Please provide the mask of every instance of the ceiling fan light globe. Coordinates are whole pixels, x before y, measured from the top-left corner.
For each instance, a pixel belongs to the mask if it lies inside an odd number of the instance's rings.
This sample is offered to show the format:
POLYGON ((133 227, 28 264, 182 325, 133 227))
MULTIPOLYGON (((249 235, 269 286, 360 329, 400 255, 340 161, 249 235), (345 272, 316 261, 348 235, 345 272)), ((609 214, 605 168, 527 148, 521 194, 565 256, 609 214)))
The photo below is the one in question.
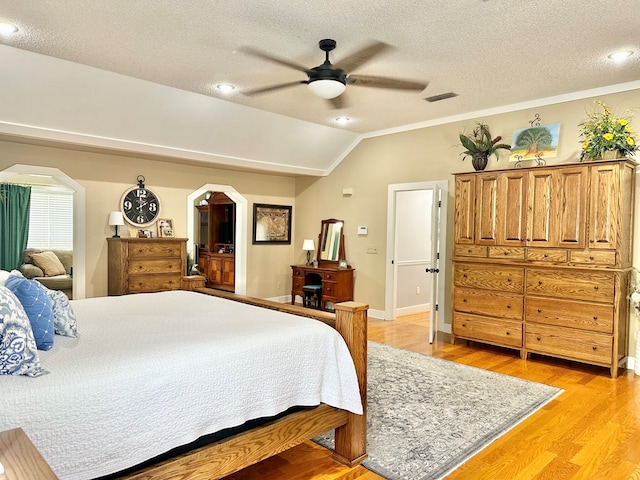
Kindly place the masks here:
POLYGON ((321 98, 326 99, 331 99, 337 97, 343 93, 346 89, 346 85, 340 81, 334 80, 314 80, 316 81, 309 82, 308 85, 309 90, 315 95, 321 98))

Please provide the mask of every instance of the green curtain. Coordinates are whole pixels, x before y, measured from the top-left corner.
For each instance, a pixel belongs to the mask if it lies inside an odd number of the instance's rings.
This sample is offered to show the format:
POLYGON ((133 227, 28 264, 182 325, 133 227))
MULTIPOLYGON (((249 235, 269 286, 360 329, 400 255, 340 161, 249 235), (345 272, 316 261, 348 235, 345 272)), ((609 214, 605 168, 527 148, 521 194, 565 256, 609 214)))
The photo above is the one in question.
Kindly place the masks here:
POLYGON ((27 187, 11 184, 0 184, 0 269, 8 271, 18 268, 22 263, 22 255, 27 245, 29 228, 29 220, 31 187, 27 187))

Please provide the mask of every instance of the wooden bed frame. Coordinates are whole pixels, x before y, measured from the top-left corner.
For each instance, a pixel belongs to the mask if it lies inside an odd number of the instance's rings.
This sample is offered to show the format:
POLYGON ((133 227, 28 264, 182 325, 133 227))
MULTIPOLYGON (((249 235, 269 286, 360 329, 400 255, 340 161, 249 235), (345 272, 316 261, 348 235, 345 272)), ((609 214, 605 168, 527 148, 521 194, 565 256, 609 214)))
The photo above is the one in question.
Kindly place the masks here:
POLYGON ((329 430, 335 429, 335 452, 333 457, 340 462, 352 467, 366 459, 367 353, 367 305, 354 302, 335 304, 335 314, 251 297, 237 295, 227 292, 199 287, 196 282, 190 284, 190 289, 202 293, 319 320, 335 328, 344 338, 353 358, 358 379, 364 414, 358 415, 323 404, 311 409, 295 412, 261 426, 235 435, 120 477, 121 480, 148 480, 161 478, 165 480, 183 480, 187 471, 190 478, 214 479, 223 477, 277 454, 329 430))

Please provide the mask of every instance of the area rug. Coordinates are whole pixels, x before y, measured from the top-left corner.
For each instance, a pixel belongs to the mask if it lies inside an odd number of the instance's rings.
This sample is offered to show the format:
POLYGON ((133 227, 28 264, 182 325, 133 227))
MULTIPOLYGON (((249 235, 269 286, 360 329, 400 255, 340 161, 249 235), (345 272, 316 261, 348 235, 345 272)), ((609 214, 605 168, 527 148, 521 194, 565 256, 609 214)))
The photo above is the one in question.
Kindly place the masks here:
MULTIPOLYGON (((429 480, 442 478, 503 434, 560 394, 563 390, 554 387, 488 371, 373 342, 368 342, 368 381, 367 448, 369 457, 362 465, 389 480, 429 480)), ((333 449, 333 432, 314 438, 317 443, 333 449)))

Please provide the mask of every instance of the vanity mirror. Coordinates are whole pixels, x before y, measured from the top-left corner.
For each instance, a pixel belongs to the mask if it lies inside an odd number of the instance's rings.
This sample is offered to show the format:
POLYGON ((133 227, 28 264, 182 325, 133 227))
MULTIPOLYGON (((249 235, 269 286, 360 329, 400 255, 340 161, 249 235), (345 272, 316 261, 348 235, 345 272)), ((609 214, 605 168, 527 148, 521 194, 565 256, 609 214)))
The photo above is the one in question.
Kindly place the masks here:
POLYGON ((319 235, 317 258, 319 262, 336 262, 345 261, 344 240, 344 221, 335 219, 329 219, 321 221, 321 231, 319 235))

